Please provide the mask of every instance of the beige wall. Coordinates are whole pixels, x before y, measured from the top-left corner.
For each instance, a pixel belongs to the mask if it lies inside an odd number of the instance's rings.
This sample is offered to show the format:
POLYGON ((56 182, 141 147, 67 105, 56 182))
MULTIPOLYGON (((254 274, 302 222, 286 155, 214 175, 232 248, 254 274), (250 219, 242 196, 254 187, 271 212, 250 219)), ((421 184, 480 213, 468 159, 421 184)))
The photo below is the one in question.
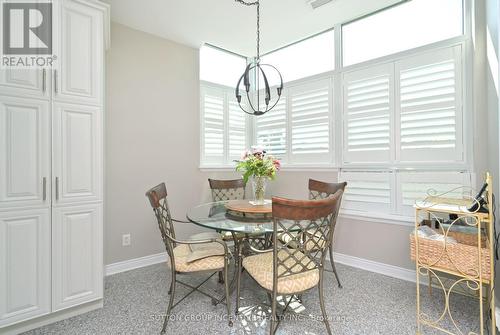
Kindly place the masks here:
POLYGON ((117 24, 112 24, 112 45, 107 54, 106 164, 105 241, 105 263, 107 264, 161 252, 163 248, 152 213, 144 194, 147 189, 162 181, 168 181, 173 213, 181 218, 186 208, 200 200, 200 176, 198 172, 196 159, 199 145, 198 122, 198 50, 176 44, 117 24), (132 243, 130 247, 121 247, 121 236, 131 233, 132 243))

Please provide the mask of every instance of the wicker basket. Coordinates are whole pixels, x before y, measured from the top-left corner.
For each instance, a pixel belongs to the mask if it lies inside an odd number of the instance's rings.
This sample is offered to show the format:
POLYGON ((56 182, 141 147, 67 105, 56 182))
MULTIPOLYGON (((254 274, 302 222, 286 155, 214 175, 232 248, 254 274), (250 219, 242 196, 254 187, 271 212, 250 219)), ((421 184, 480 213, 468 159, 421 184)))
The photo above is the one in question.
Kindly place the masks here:
MULTIPOLYGON (((448 236, 453 237, 458 243, 446 242, 446 251, 444 241, 437 241, 422 237, 418 237, 419 249, 419 264, 447 270, 479 279, 478 252, 478 238, 477 234, 468 234, 460 232, 455 232, 449 231, 448 236)), ((491 259, 489 251, 489 242, 485 236, 481 236, 481 256, 482 278, 489 281, 491 277, 490 265, 491 259)), ((414 234, 410 234, 411 254, 411 259, 415 261, 415 255, 416 251, 414 234)))

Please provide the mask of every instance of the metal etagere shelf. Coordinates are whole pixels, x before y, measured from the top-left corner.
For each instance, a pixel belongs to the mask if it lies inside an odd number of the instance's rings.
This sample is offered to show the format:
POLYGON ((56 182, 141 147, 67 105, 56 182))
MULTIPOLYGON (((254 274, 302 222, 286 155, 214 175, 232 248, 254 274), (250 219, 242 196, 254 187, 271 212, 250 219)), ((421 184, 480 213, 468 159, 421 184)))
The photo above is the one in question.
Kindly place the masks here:
POLYGON ((478 200, 470 196, 464 196, 460 199, 447 197, 447 194, 430 194, 425 200, 416 202, 415 206, 415 230, 411 236, 411 258, 416 261, 417 307, 417 335, 423 335, 426 327, 437 329, 446 334, 457 335, 477 335, 496 334, 494 283, 495 274, 494 270, 494 228, 492 182, 491 176, 487 173, 485 196, 488 210, 484 212, 479 210, 469 212, 470 204, 478 200), (454 317, 450 298, 451 294, 462 294, 466 293, 476 299, 478 303, 478 326, 479 332, 461 329, 462 323, 454 317), (433 318, 423 312, 421 292, 421 276, 428 276, 428 282, 422 282, 428 285, 429 295, 436 288, 441 289, 444 297, 444 309, 433 318), (432 237, 422 235, 421 229, 425 224, 437 234, 432 237))

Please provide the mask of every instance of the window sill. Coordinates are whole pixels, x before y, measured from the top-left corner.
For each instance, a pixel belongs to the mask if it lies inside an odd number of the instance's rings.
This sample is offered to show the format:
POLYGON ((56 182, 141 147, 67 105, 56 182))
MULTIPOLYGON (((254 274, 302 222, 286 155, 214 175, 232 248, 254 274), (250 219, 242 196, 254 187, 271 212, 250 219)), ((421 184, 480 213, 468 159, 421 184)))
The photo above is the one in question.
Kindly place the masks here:
MULTIPOLYGON (((331 166, 325 165, 290 165, 288 166, 283 164, 280 171, 285 172, 309 172, 311 171, 338 172, 339 168, 331 166)), ((199 170, 202 172, 215 172, 213 171, 228 172, 235 171, 235 166, 219 166, 213 165, 215 166, 199 166, 199 170)))
POLYGON ((369 212, 365 212, 353 210, 348 210, 342 209, 338 216, 344 219, 366 221, 386 224, 403 225, 401 226, 413 227, 415 222, 414 217, 399 215, 380 213, 369 212))
POLYGON ((199 166, 199 170, 202 172, 210 172, 214 171, 227 172, 235 171, 235 166, 218 166, 216 165, 212 166, 208 165, 210 166, 199 166))

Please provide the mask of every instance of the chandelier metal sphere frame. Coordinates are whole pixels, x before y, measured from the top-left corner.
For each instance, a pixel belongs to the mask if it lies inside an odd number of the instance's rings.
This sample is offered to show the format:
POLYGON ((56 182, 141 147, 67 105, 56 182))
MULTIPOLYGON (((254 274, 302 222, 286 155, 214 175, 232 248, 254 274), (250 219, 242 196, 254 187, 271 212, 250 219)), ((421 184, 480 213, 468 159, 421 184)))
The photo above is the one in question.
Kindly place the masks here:
POLYGON ((282 76, 278 69, 274 65, 260 63, 260 1, 248 2, 241 0, 234 0, 237 2, 246 6, 257 6, 257 54, 254 61, 248 64, 244 72, 239 79, 235 91, 236 99, 241 110, 248 114, 257 116, 262 115, 273 109, 278 103, 281 97, 283 90, 283 81, 282 76), (268 78, 264 70, 266 67, 274 71, 278 74, 280 82, 279 86, 276 88, 277 92, 277 98, 275 102, 272 102, 273 98, 271 94, 271 90, 268 78), (255 73, 255 78, 256 106, 252 103, 251 90, 252 86, 250 77, 253 72, 255 73), (242 105, 242 95, 240 92, 240 88, 242 81, 244 86, 248 103, 247 110, 242 105), (266 107, 261 110, 261 94, 259 86, 260 79, 258 78, 261 74, 264 84, 264 90, 263 88, 264 97, 263 101, 266 107))

